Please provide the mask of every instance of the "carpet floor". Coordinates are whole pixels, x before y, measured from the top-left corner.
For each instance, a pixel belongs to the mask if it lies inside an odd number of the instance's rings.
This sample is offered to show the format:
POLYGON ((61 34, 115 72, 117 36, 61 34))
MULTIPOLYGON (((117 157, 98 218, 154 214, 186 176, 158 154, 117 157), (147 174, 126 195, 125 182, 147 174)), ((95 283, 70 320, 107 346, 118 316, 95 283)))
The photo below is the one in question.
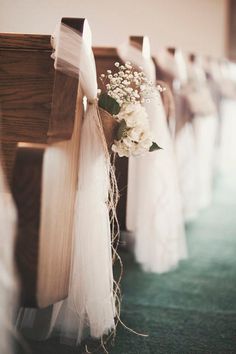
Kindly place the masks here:
MULTIPOLYGON (((201 212, 197 220, 187 225, 187 238, 189 249, 189 259, 181 263, 178 269, 167 274, 159 275, 142 272, 139 266, 128 252, 122 252, 122 257, 125 269, 125 273, 122 284, 123 297, 121 319, 127 326, 140 333, 147 334, 148 338, 136 335, 119 325, 114 346, 108 346, 109 354, 198 354, 221 354, 236 353, 236 179, 230 178, 217 180, 212 207, 201 212)), ((30 346, 33 354, 66 354, 85 353, 83 348, 75 348, 61 344, 53 339, 43 343, 31 342, 30 346)), ((99 354, 104 352, 99 350, 99 354)))

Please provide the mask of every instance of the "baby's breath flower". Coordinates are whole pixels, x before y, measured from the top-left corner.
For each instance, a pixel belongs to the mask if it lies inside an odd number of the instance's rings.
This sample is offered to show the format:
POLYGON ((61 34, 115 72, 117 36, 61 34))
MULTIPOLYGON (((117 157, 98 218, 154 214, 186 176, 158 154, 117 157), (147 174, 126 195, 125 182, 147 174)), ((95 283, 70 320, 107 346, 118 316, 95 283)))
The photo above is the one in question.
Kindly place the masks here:
POLYGON ((150 102, 162 89, 159 85, 155 86, 150 80, 148 80, 143 71, 136 71, 130 62, 126 62, 125 65, 121 65, 117 61, 114 65, 119 69, 117 71, 107 70, 107 75, 103 74, 100 77, 107 94, 115 100, 119 105, 121 109, 116 118, 119 122, 125 120, 127 127, 120 140, 114 142, 112 146, 112 150, 122 156, 140 155, 148 151, 152 144, 152 138, 147 113, 142 104, 150 102))
POLYGON ((124 80, 123 83, 126 87, 127 86, 131 83, 127 80, 124 80))
POLYGON ((111 70, 107 70, 107 75, 103 74, 100 77, 103 83, 104 87, 107 91, 107 93, 117 101, 121 108, 126 105, 132 103, 144 103, 148 102, 161 92, 163 90, 159 85, 155 86, 150 80, 148 80, 143 71, 138 71, 134 68, 130 62, 126 62, 123 66, 118 61, 113 65, 119 69, 116 73, 111 70))

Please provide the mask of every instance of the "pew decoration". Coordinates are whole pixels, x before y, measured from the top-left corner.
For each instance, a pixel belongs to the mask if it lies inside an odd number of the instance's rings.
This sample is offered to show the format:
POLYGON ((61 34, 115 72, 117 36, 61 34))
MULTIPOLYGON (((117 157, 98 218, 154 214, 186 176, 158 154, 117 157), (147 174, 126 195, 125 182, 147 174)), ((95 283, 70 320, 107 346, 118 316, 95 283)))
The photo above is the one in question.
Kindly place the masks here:
POLYGON ((211 204, 212 198, 212 186, 214 166, 215 148, 218 127, 216 107, 207 82, 206 74, 205 74, 201 57, 191 54, 187 63, 188 75, 188 82, 185 88, 185 91, 194 133, 195 145, 195 154, 197 161, 197 184, 198 186, 196 198, 199 210, 206 208, 211 204))
MULTIPOLYGON (((80 127, 82 120, 82 106, 81 89, 78 93, 78 77, 72 77, 54 69, 54 62, 51 58, 52 48, 49 35, 32 34, 0 33, 0 101, 2 117, 1 122, 1 152, 4 162, 3 167, 18 213, 15 248, 15 259, 19 282, 19 305, 26 307, 37 307, 44 308, 67 297, 68 293, 71 264, 72 234, 73 215, 75 196, 77 188, 78 160, 80 140, 80 127)), ((71 25, 83 28, 83 20, 77 19, 71 25)), ((63 35, 58 43, 59 49, 65 46, 63 35)))
MULTIPOLYGON (((129 232, 130 230, 130 244, 134 244, 134 251, 136 259, 141 265, 144 270, 159 273, 164 273, 176 267, 181 260, 187 258, 187 248, 183 220, 180 190, 179 189, 177 171, 175 163, 175 155, 172 141, 159 91, 158 94, 152 99, 150 103, 144 102, 149 118, 151 129, 154 135, 154 139, 160 144, 163 149, 157 153, 157 151, 135 159, 131 156, 129 160, 128 175, 127 212, 126 225, 129 232)), ((154 63, 151 57, 149 39, 146 37, 130 37, 130 41, 119 47, 118 50, 121 60, 125 61, 129 60, 137 67, 141 67, 150 81, 155 82, 156 78, 156 72, 154 63)))
POLYGON ((55 60, 54 65, 56 70, 73 77, 80 77, 79 86, 83 93, 85 110, 81 133, 79 157, 79 165, 76 172, 78 178, 73 219, 73 239, 72 262, 70 277, 68 297, 64 300, 56 303, 53 307, 42 311, 25 309, 20 315, 18 323, 20 327, 30 327, 39 325, 39 318, 45 317, 50 326, 46 333, 39 333, 40 339, 59 334, 62 339, 78 345, 83 338, 89 334, 93 337, 100 338, 109 333, 115 329, 115 319, 119 313, 118 284, 114 281, 112 268, 116 255, 116 250, 113 244, 117 238, 118 233, 116 225, 116 206, 118 195, 115 177, 100 119, 97 102, 97 84, 95 63, 91 45, 91 35, 88 23, 85 19, 83 27, 83 35, 77 30, 68 26, 63 22, 53 36, 53 44, 55 48, 53 56, 55 60), (63 40, 63 48, 57 44, 63 40))
POLYGON ((122 65, 117 61, 114 65, 116 68, 115 73, 108 69, 106 74, 101 74, 100 79, 102 83, 103 89, 99 91, 98 100, 98 104, 102 122, 106 137, 111 130, 106 133, 109 119, 113 121, 113 135, 114 139, 109 135, 107 142, 112 151, 116 153, 121 157, 137 156, 160 149, 156 142, 153 141, 153 136, 151 132, 148 115, 143 103, 148 103, 164 89, 159 85, 155 86, 146 76, 143 71, 137 71, 129 61, 122 65))
POLYGON ((58 319, 60 329, 73 336, 78 344, 84 335, 84 331, 88 326, 91 336, 98 338, 109 332, 115 325, 114 318, 116 317, 115 298, 113 294, 112 253, 112 237, 110 229, 109 212, 115 213, 114 198, 113 192, 114 182, 110 186, 110 175, 114 176, 110 162, 103 133, 98 114, 96 96, 97 98, 97 87, 95 63, 91 47, 91 34, 87 21, 84 26, 83 37, 77 32, 64 25, 60 33, 67 37, 67 48, 59 52, 55 51, 55 65, 57 69, 66 71, 70 70, 71 75, 79 73, 81 85, 84 95, 88 100, 81 132, 81 139, 79 163, 78 186, 74 216, 74 239, 73 262, 68 300, 54 306, 51 328, 58 319), (59 311, 63 311, 63 320, 58 317, 59 311))

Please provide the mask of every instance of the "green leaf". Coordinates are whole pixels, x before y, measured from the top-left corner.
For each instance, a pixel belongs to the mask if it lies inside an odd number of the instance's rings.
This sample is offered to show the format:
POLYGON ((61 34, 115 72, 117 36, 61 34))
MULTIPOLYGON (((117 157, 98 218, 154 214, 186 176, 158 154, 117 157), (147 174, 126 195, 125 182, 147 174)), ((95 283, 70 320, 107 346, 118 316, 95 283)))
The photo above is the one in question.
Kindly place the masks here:
POLYGON ((162 149, 162 148, 158 146, 154 141, 149 149, 149 152, 152 152, 157 150, 162 149))
POLYGON ((117 115, 120 111, 121 108, 116 100, 110 96, 106 93, 102 93, 99 97, 98 103, 99 107, 103 108, 105 110, 111 114, 112 115, 117 115))
POLYGON ((119 123, 118 131, 117 129, 116 139, 119 140, 123 137, 126 131, 127 127, 127 125, 124 119, 119 123))

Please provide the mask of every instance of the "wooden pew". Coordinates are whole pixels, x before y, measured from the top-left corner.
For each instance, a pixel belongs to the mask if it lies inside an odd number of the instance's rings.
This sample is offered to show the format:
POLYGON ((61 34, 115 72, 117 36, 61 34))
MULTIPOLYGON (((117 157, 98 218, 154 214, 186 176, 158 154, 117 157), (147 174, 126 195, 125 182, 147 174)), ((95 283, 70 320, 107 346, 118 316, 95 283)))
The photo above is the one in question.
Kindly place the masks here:
MULTIPOLYGON (((63 237, 53 240, 48 240, 46 231, 43 235, 41 230, 42 218, 42 188, 44 172, 43 165, 45 153, 51 147, 57 147, 60 142, 70 141, 74 129, 77 109, 80 121, 82 117, 82 96, 78 89, 78 78, 71 77, 54 69, 54 62, 52 58, 51 36, 45 35, 7 34, 1 33, 0 38, 0 94, 2 157, 5 163, 5 169, 18 211, 18 229, 15 254, 17 267, 21 285, 21 304, 25 306, 39 306, 44 307, 51 303, 58 301, 66 297, 68 292, 69 276, 71 259, 69 255, 71 250, 72 238, 72 222, 74 201, 77 181, 75 176, 67 177, 68 171, 63 171, 59 177, 70 182, 69 195, 64 192, 58 198, 58 206, 64 214, 63 221, 68 227, 63 237), (46 289, 49 281, 40 276, 42 272, 42 267, 53 280, 50 289, 46 289), (45 259, 43 254, 47 241, 50 246, 51 255, 45 259), (61 276, 57 279, 53 279, 53 272, 62 269, 61 276), (68 256, 61 259, 62 253, 66 248, 68 256), (55 242, 56 251, 52 248, 55 242)), ((63 18, 61 22, 82 33, 84 20, 63 18)), ((59 46, 63 46, 63 43, 59 42, 59 46)), ((55 215, 59 214, 55 210, 55 215)))

